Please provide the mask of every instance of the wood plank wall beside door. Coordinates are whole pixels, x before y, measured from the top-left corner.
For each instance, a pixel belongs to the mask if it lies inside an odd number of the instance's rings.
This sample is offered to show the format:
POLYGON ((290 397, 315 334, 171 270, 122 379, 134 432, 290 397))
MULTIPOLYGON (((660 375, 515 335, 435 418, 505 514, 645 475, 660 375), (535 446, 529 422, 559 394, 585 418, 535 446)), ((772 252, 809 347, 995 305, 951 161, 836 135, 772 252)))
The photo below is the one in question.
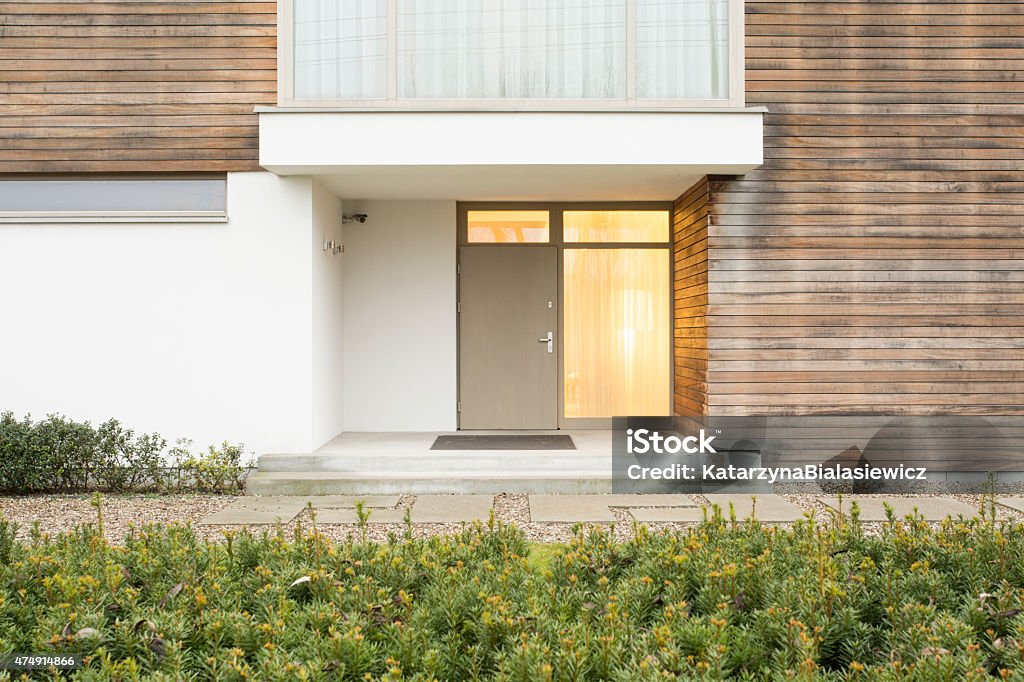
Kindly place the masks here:
POLYGON ((708 177, 703 177, 674 202, 673 216, 674 346, 674 414, 681 416, 698 416, 707 414, 707 381, 708 337, 705 317, 708 303, 708 177))
POLYGON ((237 0, 172 2, 135 2, 122 0, 58 2, 20 0, 0 3, 3 26, 0 55, 0 173, 180 171, 237 171, 258 169, 258 131, 254 105, 276 102, 276 2, 246 2, 237 0))
POLYGON ((765 105, 765 165, 741 178, 713 177, 709 181, 708 274, 708 403, 711 414, 905 413, 1024 414, 1024 146, 1024 84, 1017 78, 1024 65, 1024 16, 1017 2, 954 3, 926 1, 882 3, 746 1, 746 80, 748 105, 765 105))

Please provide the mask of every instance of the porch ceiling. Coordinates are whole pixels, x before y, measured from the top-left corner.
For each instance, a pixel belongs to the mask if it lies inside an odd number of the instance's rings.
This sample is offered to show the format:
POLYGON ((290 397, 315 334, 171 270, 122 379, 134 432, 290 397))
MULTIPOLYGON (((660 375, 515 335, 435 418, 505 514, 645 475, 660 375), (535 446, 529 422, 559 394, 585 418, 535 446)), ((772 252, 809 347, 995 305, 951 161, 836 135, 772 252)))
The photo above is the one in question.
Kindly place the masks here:
POLYGON ((260 164, 278 175, 312 175, 341 198, 392 199, 524 200, 672 200, 704 174, 742 174, 762 164, 762 110, 585 112, 485 112, 341 111, 266 109, 260 111, 260 164))

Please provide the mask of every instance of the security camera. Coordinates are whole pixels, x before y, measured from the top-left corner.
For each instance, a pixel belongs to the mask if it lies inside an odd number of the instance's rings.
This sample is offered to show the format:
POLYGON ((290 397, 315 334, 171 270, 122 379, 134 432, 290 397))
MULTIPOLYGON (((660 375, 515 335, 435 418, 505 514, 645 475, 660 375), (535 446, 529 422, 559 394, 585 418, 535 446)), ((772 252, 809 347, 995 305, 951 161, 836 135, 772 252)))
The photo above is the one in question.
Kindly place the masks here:
POLYGON ((343 225, 351 222, 366 223, 369 215, 362 213, 358 213, 351 216, 343 216, 342 221, 343 225))

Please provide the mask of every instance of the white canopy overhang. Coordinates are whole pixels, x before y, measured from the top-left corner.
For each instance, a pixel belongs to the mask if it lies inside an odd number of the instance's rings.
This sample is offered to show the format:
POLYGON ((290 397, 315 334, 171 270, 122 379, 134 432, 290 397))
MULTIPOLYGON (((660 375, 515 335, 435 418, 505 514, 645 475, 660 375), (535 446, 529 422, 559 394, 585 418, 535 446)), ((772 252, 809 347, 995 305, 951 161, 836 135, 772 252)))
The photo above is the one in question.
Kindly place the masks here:
POLYGON ((763 109, 697 110, 565 111, 403 111, 258 108, 260 125, 260 166, 279 175, 311 175, 340 197, 372 199, 445 199, 491 201, 605 201, 672 200, 704 174, 743 175, 763 163, 763 109))

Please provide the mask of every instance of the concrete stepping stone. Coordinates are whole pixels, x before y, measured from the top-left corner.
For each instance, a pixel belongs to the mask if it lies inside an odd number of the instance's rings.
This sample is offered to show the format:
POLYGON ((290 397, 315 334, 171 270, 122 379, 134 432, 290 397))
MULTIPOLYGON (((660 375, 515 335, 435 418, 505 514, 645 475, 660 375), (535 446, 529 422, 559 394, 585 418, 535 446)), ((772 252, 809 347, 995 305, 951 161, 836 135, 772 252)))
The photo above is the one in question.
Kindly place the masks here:
POLYGON ((728 518, 730 513, 730 502, 737 519, 745 520, 750 518, 752 511, 756 520, 766 522, 794 522, 804 518, 804 511, 778 495, 772 494, 705 494, 711 504, 719 506, 724 517, 728 518))
MULTIPOLYGON (((358 517, 355 508, 330 508, 316 511, 316 521, 317 525, 358 524, 358 517)), ((368 523, 404 523, 405 508, 398 509, 386 508, 368 508, 368 523)))
MULTIPOLYGON (((913 513, 915 509, 926 521, 940 521, 948 517, 974 517, 978 515, 978 509, 970 505, 955 499, 946 497, 863 497, 852 495, 842 497, 842 512, 848 516, 853 501, 857 502, 861 521, 875 522, 888 520, 883 503, 888 503, 893 509, 897 519, 902 519, 906 516, 913 513)), ((818 499, 832 509, 839 510, 839 501, 837 497, 830 496, 818 499)))
POLYGON ((617 519, 610 507, 696 507, 693 499, 689 495, 664 494, 557 495, 529 495, 531 521, 539 523, 614 523, 617 519))
POLYGON ((311 502, 314 509, 355 508, 357 501, 362 501, 365 508, 395 508, 402 497, 398 495, 374 495, 370 496, 348 495, 324 495, 304 498, 311 502))
POLYGON ((237 500, 227 507, 203 519, 199 523, 203 525, 261 525, 283 523, 287 523, 297 516, 306 505, 305 500, 275 498, 242 497, 237 500))
MULTIPOLYGON (((411 519, 413 523, 470 523, 476 521, 486 522, 489 518, 493 503, 493 495, 418 495, 411 509, 411 519)), ((327 524, 353 524, 359 522, 355 509, 341 508, 337 509, 326 509, 317 513, 317 522, 327 524)), ((372 509, 367 523, 405 523, 405 508, 397 509, 372 509)))
POLYGON ((416 523, 451 523, 481 521, 488 521, 493 504, 493 495, 422 495, 418 496, 412 508, 412 520, 416 523))
POLYGON ((703 521, 704 513, 700 507, 663 507, 661 508, 633 508, 628 511, 636 521, 643 523, 689 523, 703 521))
POLYGON ((1007 507, 1016 511, 1024 513, 1024 497, 1004 497, 998 498, 997 502, 999 505, 1007 507))
POLYGON ((263 525, 289 522, 311 503, 315 509, 352 508, 353 517, 356 500, 362 500, 366 507, 384 507, 393 508, 399 503, 400 496, 334 496, 246 496, 240 497, 227 507, 200 521, 200 525, 263 525))

